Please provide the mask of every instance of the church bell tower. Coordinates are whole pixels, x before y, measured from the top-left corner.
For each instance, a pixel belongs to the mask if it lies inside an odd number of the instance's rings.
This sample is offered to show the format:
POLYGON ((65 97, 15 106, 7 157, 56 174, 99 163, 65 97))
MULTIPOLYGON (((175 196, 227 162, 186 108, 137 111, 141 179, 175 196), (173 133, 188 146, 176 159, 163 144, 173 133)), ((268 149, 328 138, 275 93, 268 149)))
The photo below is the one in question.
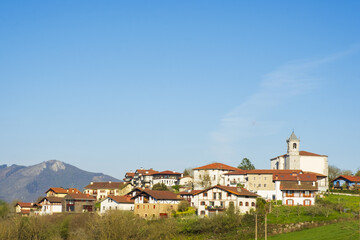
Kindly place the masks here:
POLYGON ((287 140, 287 154, 291 156, 295 156, 299 155, 299 149, 300 139, 298 139, 293 131, 291 135, 287 140))

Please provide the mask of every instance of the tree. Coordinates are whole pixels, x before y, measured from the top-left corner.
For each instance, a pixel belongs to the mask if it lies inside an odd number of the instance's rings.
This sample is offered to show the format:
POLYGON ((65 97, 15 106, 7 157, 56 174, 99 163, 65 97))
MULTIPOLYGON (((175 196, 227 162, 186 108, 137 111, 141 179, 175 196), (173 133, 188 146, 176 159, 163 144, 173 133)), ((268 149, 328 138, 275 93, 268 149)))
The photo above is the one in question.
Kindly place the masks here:
POLYGON ((187 211, 190 206, 189 202, 185 200, 183 201, 181 201, 178 205, 178 210, 179 212, 183 212, 187 211))
POLYGON ((337 167, 333 165, 329 165, 328 168, 328 175, 329 181, 333 180, 334 179, 340 175, 341 175, 341 171, 342 173, 341 169, 340 169, 337 167))
POLYGON ((193 173, 191 168, 186 168, 185 170, 184 168, 183 175, 184 176, 193 176, 193 173))
POLYGON ((156 183, 158 184, 154 184, 152 188, 152 190, 154 190, 167 191, 168 189, 168 187, 163 183, 156 183))
POLYGON ((205 189, 211 186, 211 178, 208 172, 206 170, 205 173, 201 176, 199 177, 200 179, 198 183, 201 187, 205 189))
POLYGON ((255 169, 255 167, 248 158, 243 158, 242 161, 238 167, 240 169, 247 170, 251 170, 255 169))
POLYGON ((347 175, 351 176, 353 173, 351 170, 343 170, 341 173, 341 175, 347 175))
POLYGON ((355 176, 360 176, 360 167, 355 174, 355 176))

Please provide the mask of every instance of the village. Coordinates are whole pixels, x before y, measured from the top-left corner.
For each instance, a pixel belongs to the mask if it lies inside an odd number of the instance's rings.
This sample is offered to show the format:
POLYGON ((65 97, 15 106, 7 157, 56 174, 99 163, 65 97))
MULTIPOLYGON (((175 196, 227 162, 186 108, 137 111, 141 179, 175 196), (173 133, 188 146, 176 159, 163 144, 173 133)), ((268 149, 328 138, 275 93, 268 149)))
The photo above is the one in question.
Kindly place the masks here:
MULTIPOLYGON (((255 210, 257 198, 261 198, 267 201, 274 201, 283 205, 292 206, 309 206, 316 205, 316 197, 321 195, 329 189, 327 156, 299 150, 300 142, 293 131, 287 141, 287 153, 270 160, 271 169, 241 169, 221 163, 212 163, 194 168, 186 174, 168 170, 162 171, 142 168, 125 173, 124 182, 91 182, 81 191, 75 188, 62 188, 58 186, 49 186, 45 196, 35 203, 17 202, 15 206, 16 213, 26 216, 33 215, 49 215, 63 213, 78 213, 93 212, 102 215, 109 211, 119 210, 132 212, 137 216, 148 219, 169 217, 180 210, 179 206, 183 205, 193 209, 198 216, 202 217, 215 215, 223 212, 231 206, 240 214, 245 214, 255 210)), ((360 188, 360 177, 341 175, 332 181, 333 188, 339 188, 345 185, 349 188, 360 188)))

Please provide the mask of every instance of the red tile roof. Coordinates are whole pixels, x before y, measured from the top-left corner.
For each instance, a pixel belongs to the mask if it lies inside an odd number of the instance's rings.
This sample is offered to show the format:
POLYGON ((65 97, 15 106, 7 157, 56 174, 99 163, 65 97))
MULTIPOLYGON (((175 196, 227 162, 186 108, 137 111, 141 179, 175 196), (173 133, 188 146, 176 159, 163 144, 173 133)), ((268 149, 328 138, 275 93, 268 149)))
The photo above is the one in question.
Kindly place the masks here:
MULTIPOLYGON (((325 157, 329 157, 326 155, 322 155, 318 154, 305 151, 299 151, 299 155, 302 156, 312 156, 325 157)), ((285 155, 278 156, 271 159, 272 160, 280 157, 284 157, 288 154, 283 154, 285 155)))
POLYGON ((15 206, 18 205, 22 208, 29 208, 34 207, 34 203, 24 202, 17 202, 15 206))
POLYGON ((201 191, 193 195, 197 195, 203 192, 205 192, 209 190, 214 188, 218 188, 236 195, 239 196, 247 196, 258 197, 258 195, 247 190, 247 189, 239 187, 232 187, 228 186, 216 185, 201 191))
POLYGON ((203 190, 193 190, 189 192, 184 191, 186 192, 179 192, 178 195, 195 195, 195 194, 200 192, 203 190))
POLYGON ((59 187, 53 187, 49 188, 46 192, 46 193, 50 191, 53 191, 54 193, 61 194, 66 194, 67 192, 67 190, 63 188, 59 187))
POLYGON ((312 182, 301 182, 300 186, 298 183, 299 182, 289 181, 283 181, 285 182, 281 182, 280 186, 280 190, 304 190, 317 191, 318 189, 317 183, 316 182, 314 187, 312 182))
POLYGON ((345 175, 341 175, 339 176, 330 182, 334 182, 334 181, 339 179, 342 178, 347 180, 351 182, 358 183, 360 183, 360 176, 353 176, 345 175))
POLYGON ((246 175, 247 174, 247 170, 243 170, 239 169, 237 170, 223 174, 226 175, 246 175))
POLYGON ((282 174, 273 174, 273 181, 300 181, 309 182, 313 182, 317 181, 317 177, 316 174, 309 174, 291 173, 284 173, 282 174))
POLYGON ((47 193, 50 191, 52 191, 57 194, 66 194, 70 192, 80 192, 78 193, 82 192, 78 190, 79 189, 73 188, 66 189, 59 187, 53 187, 49 188, 46 192, 47 193))
POLYGON ((131 177, 135 176, 135 173, 133 172, 128 172, 127 171, 126 176, 131 177))
POLYGON ((64 198, 58 197, 54 197, 50 196, 52 197, 43 197, 38 203, 44 202, 42 201, 46 199, 51 203, 61 203, 63 199, 64 198))
POLYGON ((295 173, 299 173, 303 171, 301 170, 292 170, 284 169, 286 170, 270 169, 257 169, 253 170, 243 170, 247 172, 247 174, 276 174, 295 173))
POLYGON ((129 183, 119 182, 114 182, 108 181, 110 182, 93 182, 83 188, 86 189, 121 189, 123 184, 127 184, 129 183))
POLYGON ((168 191, 152 190, 148 189, 144 189, 143 191, 139 193, 131 199, 133 199, 137 197, 137 196, 145 194, 154 198, 158 200, 182 200, 182 199, 178 197, 175 193, 168 191))
POLYGON ((134 202, 135 201, 131 199, 131 196, 109 196, 107 197, 117 202, 118 203, 126 203, 133 204, 134 202))
POLYGON ((214 163, 210 164, 203 166, 195 168, 192 169, 195 170, 199 170, 212 169, 227 170, 234 171, 238 171, 239 169, 240 168, 236 168, 225 164, 219 163, 214 163))
POLYGON ((21 209, 21 213, 24 214, 30 214, 30 209, 21 209))
POLYGON ((143 169, 138 169, 137 168, 136 173, 147 176, 152 175, 156 173, 157 173, 159 172, 152 169, 147 169, 149 170, 143 169))
POLYGON ((183 173, 179 173, 174 171, 167 170, 165 171, 159 172, 152 174, 155 175, 180 175, 183 173))
POLYGON ((96 199, 96 198, 87 194, 79 193, 69 193, 64 197, 68 199, 82 200, 86 200, 95 201, 96 199))

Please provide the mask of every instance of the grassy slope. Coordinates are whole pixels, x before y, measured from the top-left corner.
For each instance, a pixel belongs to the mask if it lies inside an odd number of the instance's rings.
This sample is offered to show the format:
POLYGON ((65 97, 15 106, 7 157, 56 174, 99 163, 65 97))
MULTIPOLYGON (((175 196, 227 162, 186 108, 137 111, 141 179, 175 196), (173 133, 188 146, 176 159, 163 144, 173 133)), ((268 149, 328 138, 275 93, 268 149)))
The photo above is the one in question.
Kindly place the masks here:
POLYGON ((339 222, 341 223, 332 224, 325 226, 295 232, 284 234, 274 236, 267 238, 270 240, 289 240, 287 239, 295 240, 299 239, 316 240, 329 240, 327 239, 336 240, 344 240, 359 239, 359 227, 358 222, 339 222))

